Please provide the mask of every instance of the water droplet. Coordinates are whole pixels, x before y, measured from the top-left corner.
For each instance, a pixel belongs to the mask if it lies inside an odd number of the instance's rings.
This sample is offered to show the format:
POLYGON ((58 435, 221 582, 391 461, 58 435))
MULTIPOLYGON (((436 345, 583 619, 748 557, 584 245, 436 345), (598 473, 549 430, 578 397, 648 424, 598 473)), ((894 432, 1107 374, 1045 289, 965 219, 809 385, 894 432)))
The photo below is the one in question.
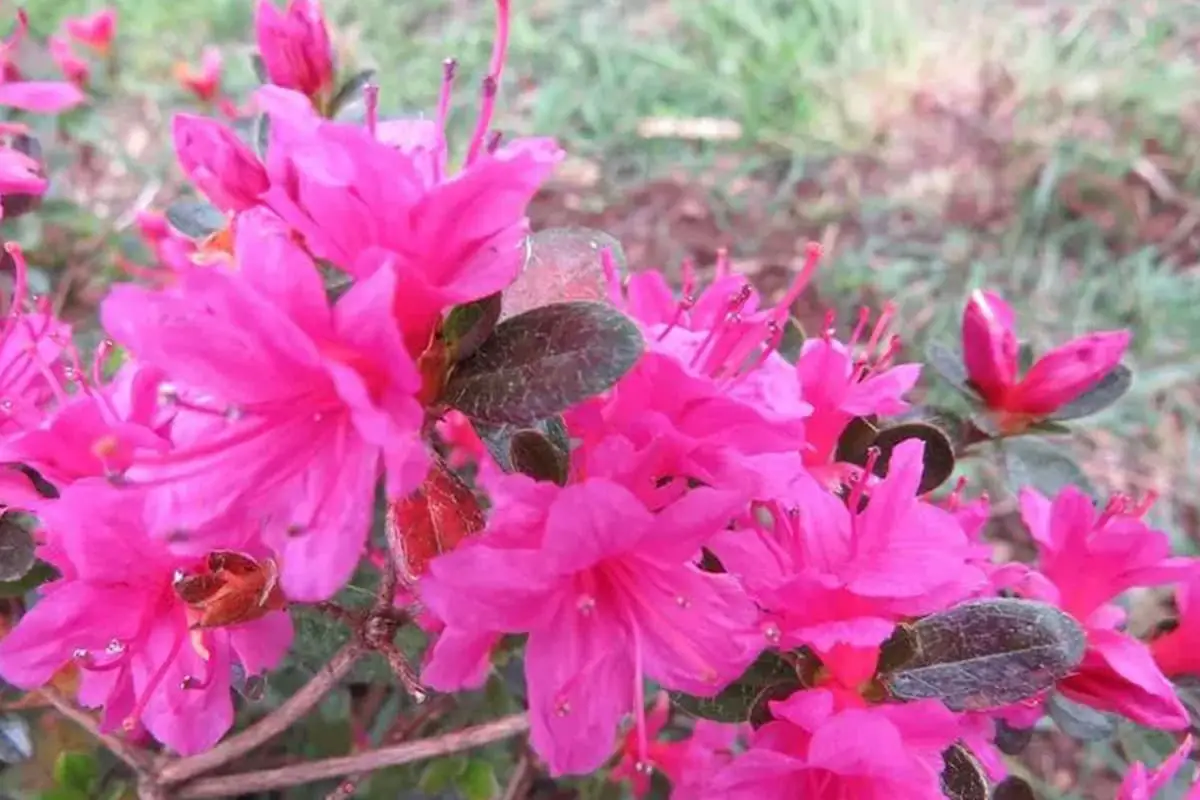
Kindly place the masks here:
POLYGON ((654 770, 654 766, 652 762, 639 760, 635 764, 634 768, 637 773, 648 776, 653 774, 654 770))
POLYGON ((571 706, 569 702, 566 698, 559 698, 555 704, 555 714, 560 717, 567 717, 571 712, 571 706))
POLYGON ((202 688, 202 682, 193 676, 188 675, 181 679, 180 688, 184 690, 192 690, 202 688))
POLYGON ((321 422, 324 416, 322 412, 315 412, 312 417, 314 422, 321 422))
POLYGON ((66 381, 70 382, 75 381, 77 377, 77 373, 75 369, 71 366, 63 367, 63 376, 66 381))
POLYGON ((253 702, 261 701, 265 695, 267 684, 266 679, 260 675, 255 675, 247 678, 243 687, 241 693, 248 701, 253 702))
POLYGON ((13 404, 11 400, 5 399, 0 401, 0 409, 3 413, 7 414, 11 413, 13 408, 13 404))
POLYGON ((778 644, 781 639, 781 632, 778 626, 772 622, 763 627, 763 633, 766 639, 772 644, 778 644))
POLYGON ((85 661, 90 658, 90 654, 88 650, 81 648, 73 650, 72 659, 80 661, 85 661))
POLYGON ((416 704, 422 704, 428 700, 428 694, 423 690, 412 686, 409 691, 410 695, 416 704))
POLYGON ((173 573, 172 578, 172 583, 177 584, 186 578, 186 574, 184 570, 180 568, 176 568, 173 573))
POLYGON ((591 595, 585 594, 580 596, 577 602, 577 609, 579 613, 585 616, 589 616, 594 612, 596 605, 596 599, 591 595))
POLYGON ((125 644, 114 637, 107 645, 105 649, 106 653, 113 655, 119 655, 125 651, 125 644))
POLYGON ((244 410, 237 406, 229 406, 226 410, 224 415, 227 420, 233 422, 239 421, 244 416, 244 410))
POLYGON ((686 609, 690 607, 690 600, 681 595, 675 597, 675 601, 678 606, 682 608, 686 609))

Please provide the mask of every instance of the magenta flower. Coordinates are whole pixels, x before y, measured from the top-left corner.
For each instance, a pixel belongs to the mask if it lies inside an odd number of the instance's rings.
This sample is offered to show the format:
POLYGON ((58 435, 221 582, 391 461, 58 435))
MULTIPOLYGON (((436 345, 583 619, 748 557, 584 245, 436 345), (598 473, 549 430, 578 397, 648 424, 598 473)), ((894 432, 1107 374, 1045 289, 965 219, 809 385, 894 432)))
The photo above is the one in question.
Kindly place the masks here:
POLYGON ((332 90, 334 75, 332 47, 319 0, 289 0, 285 11, 281 13, 272 0, 259 0, 256 10, 255 27, 259 53, 271 84, 300 92, 310 98, 316 98, 332 90))
POLYGON ((1070 698, 1102 710, 1119 713, 1137 722, 1158 728, 1173 729, 1185 728, 1189 719, 1171 684, 1155 664, 1148 646, 1117 629, 1125 613, 1109 601, 1129 588, 1182 581, 1195 572, 1194 560, 1171 557, 1168 536, 1147 526, 1140 518, 1146 507, 1136 508, 1124 497, 1115 498, 1098 514, 1091 499, 1076 487, 1066 487, 1051 502, 1033 489, 1025 488, 1020 495, 1021 514, 1039 549, 1040 575, 1032 573, 1012 587, 1019 593, 1056 604, 1083 624, 1088 636, 1088 648, 1078 671, 1058 684, 1058 689, 1070 698))
POLYGON ((283 586, 290 596, 304 600, 327 598, 346 581, 359 559, 372 515, 374 488, 382 465, 386 466, 389 495, 403 497, 424 479, 428 457, 419 432, 424 413, 415 398, 421 382, 404 350, 390 312, 396 277, 386 268, 357 283, 331 309, 315 265, 268 212, 260 208, 240 216, 236 240, 236 271, 217 265, 180 270, 175 283, 162 291, 128 285, 115 286, 100 311, 107 330, 145 365, 160 369, 173 383, 168 393, 179 411, 172 428, 173 452, 141 459, 124 475, 128 481, 156 486, 149 505, 155 530, 180 534, 248 504, 264 519, 267 541, 281 553, 283 586))
MULTIPOLYGON (((89 707, 103 707, 103 728, 144 726, 158 740, 183 755, 211 748, 233 724, 233 706, 230 695, 230 668, 235 661, 251 676, 275 666, 285 653, 293 634, 289 617, 282 613, 252 606, 237 623, 204 628, 198 610, 184 602, 174 587, 180 578, 202 569, 205 558, 173 555, 162 541, 151 536, 142 523, 141 501, 137 492, 117 491, 103 481, 87 481, 67 488, 59 499, 40 507, 43 540, 37 554, 60 570, 61 578, 42 587, 42 598, 0 642, 0 676, 25 690, 47 684, 60 669, 74 662, 80 669, 79 703, 89 707)), ((254 548, 252 542, 231 537, 226 528, 223 550, 254 548)))
POLYGON ((944 797, 939 780, 943 765, 941 753, 959 738, 958 718, 935 700, 836 711, 833 694, 820 690, 798 692, 785 700, 769 703, 774 720, 755 731, 749 750, 713 777, 706 796, 734 800, 790 800, 794 798, 853 798, 857 800, 939 800, 944 797))
POLYGON ((95 50, 101 54, 108 54, 115 36, 117 23, 117 10, 112 7, 105 7, 89 15, 79 17, 67 18, 63 24, 64 29, 69 37, 95 50))
MULTIPOLYGON (((1193 738, 1188 734, 1176 750, 1155 769, 1149 769, 1141 762, 1134 763, 1127 772, 1118 790, 1116 800, 1156 800, 1160 791, 1170 784, 1189 757, 1193 746, 1193 738)), ((1187 794, 1185 800, 1200 800, 1200 784, 1195 784, 1187 794)))
POLYGON ((541 510, 522 502, 510 507, 495 500, 488 528, 480 540, 434 560, 420 586, 422 600, 447 626, 485 634, 529 633, 525 663, 534 746, 555 775, 584 773, 598 768, 613 751, 617 724, 623 715, 633 710, 643 731, 643 676, 656 680, 663 687, 711 697, 753 661, 763 641, 754 628, 757 612, 730 577, 702 572, 692 562, 704 542, 724 527, 745 501, 730 493, 698 488, 654 514, 631 491, 608 478, 598 476, 544 493, 541 510), (516 531, 526 545, 513 546, 516 531))
POLYGON ((1178 623, 1175 628, 1151 641, 1152 654, 1161 671, 1169 677, 1184 675, 1200 675, 1200 571, 1196 571, 1181 584, 1175 595, 1175 601, 1178 612, 1178 623))
POLYGON ((27 195, 42 196, 50 184, 43 173, 41 164, 34 158, 13 148, 0 145, 0 197, 7 195, 27 195))
POLYGON ((881 644, 901 618, 931 613, 969 596, 985 582, 983 572, 973 563, 974 549, 953 515, 916 497, 925 446, 917 440, 899 444, 892 455, 887 476, 872 488, 864 511, 852 512, 863 499, 863 482, 858 480, 846 502, 811 480, 798 482, 794 496, 773 508, 773 526, 722 532, 709 546, 729 572, 739 577, 755 600, 768 611, 774 639, 783 647, 807 645, 826 653, 839 644, 868 648, 881 644))
POLYGON ((227 212, 244 210, 257 205, 259 196, 268 188, 269 183, 265 169, 253 152, 227 127, 213 120, 187 114, 176 114, 172 122, 175 150, 181 166, 188 178, 219 208, 227 212))
POLYGON ((1014 315, 1012 309, 994 292, 976 291, 971 296, 963 315, 962 328, 964 359, 967 376, 988 407, 1009 416, 1032 418, 1045 417, 1074 400, 1096 385, 1119 363, 1129 344, 1129 331, 1099 332, 1081 337, 1051 351, 1038 360, 1022 378, 1018 376, 1019 343, 1014 332, 1014 315))
POLYGON ((62 113, 84 102, 87 98, 75 84, 68 82, 42 81, 27 81, 13 82, 0 82, 0 106, 13 108, 31 113, 51 115, 62 113))

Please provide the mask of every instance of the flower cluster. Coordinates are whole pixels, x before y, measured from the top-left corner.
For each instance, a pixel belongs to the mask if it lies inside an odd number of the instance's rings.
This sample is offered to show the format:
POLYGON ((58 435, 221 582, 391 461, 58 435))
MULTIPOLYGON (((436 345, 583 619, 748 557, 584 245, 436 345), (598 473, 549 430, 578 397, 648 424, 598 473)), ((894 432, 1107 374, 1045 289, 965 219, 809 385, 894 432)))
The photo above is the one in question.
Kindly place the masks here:
MULTIPOLYGON (((129 268, 138 280, 113 286, 99 309, 105 337, 94 354, 79 353, 70 328, 29 292, 24 254, 13 244, 4 250, 15 281, 0 340, 0 501, 36 518, 37 556, 57 574, 0 645, 0 677, 29 690, 78 669, 80 704, 102 709, 105 728, 141 729, 181 755, 211 748, 232 725, 231 672, 254 676, 278 666, 293 639, 288 604, 328 601, 370 557, 377 496, 386 504, 391 569, 402 581, 396 598, 430 635, 420 680, 445 693, 481 687, 499 650, 522 653, 532 746, 552 776, 604 769, 645 794, 655 772, 672 781, 675 798, 941 798, 953 747, 995 780, 1005 771, 992 742, 997 724, 1029 728, 1058 697, 1172 732, 1190 724, 1170 678, 1198 672, 1197 561, 1172 556, 1167 536, 1144 521, 1150 502, 1119 496, 1099 507, 1081 488, 1019 490, 1019 509, 1037 558, 996 564, 982 529, 991 515, 988 497, 933 493, 949 475, 947 457, 1074 415, 1121 374, 1128 333, 1095 334, 1046 354, 1021 377, 1013 311, 994 293, 976 292, 965 307, 959 383, 977 412, 965 438, 925 423, 912 397, 922 367, 904 358, 893 306, 840 327, 834 313, 792 353, 790 308, 814 278, 823 253, 810 244, 781 298, 765 298, 721 256, 706 287, 687 263, 678 282, 653 269, 622 276, 615 250, 584 242, 585 276, 555 274, 554 241, 531 234, 525 208, 563 155, 551 139, 502 139, 491 124, 508 38, 508 0, 499 0, 496 42, 472 135, 455 159, 445 132, 455 69, 449 64, 430 120, 380 120, 373 86, 362 87, 366 122, 335 120, 339 68, 316 0, 292 0, 285 10, 260 0, 256 24, 264 82, 253 104, 269 121, 264 142, 250 144, 222 121, 180 113, 172 125, 179 166, 208 204, 181 223, 146 214, 138 222, 157 263, 129 268), (1128 632, 1118 597, 1133 587, 1180 585, 1178 627, 1148 645, 1128 632), (673 704, 700 716, 687 739, 664 738, 673 704), (980 636, 949 644, 928 634, 952 615, 980 636), (970 660, 1000 665, 987 675, 961 665, 970 660)), ((0 192, 42 192, 46 184, 19 152, 0 149, 0 192)), ((114 17, 104 14, 67 23, 67 35, 103 54, 112 42, 114 17)), ((208 56, 205 74, 184 81, 204 101, 219 99, 219 64, 208 56)), ((1148 797, 1161 776, 1138 765, 1121 796, 1148 797)), ((0 103, 25 82, 5 71, 0 103)))

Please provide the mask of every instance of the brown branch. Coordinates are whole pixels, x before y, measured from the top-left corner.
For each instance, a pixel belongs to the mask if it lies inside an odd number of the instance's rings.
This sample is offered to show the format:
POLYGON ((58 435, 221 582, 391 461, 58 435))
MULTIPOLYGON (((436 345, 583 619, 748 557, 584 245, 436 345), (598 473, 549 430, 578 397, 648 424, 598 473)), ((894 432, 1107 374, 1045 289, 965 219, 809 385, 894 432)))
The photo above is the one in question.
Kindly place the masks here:
POLYGON ((502 800, 521 800, 527 795, 530 783, 534 775, 534 765, 531 755, 526 751, 522 755, 511 777, 502 797, 502 800))
POLYGON ((73 702, 53 688, 46 686, 39 690, 41 695, 60 713, 77 724, 102 743, 116 756, 137 773, 140 778, 150 774, 152 769, 152 754, 117 737, 101 731, 97 722, 90 714, 75 706, 73 702))
POLYGON ((165 762, 160 769, 159 780, 164 785, 177 784, 220 766, 253 750, 284 731, 307 713, 349 672, 363 652, 362 644, 352 641, 338 652, 307 684, 275 710, 242 732, 223 741, 210 750, 193 756, 165 762))
POLYGON ((496 721, 431 738, 348 756, 321 760, 275 769, 202 779, 180 787, 177 795, 179 799, 224 797, 288 787, 358 772, 363 772, 425 760, 478 747, 506 738, 524 733, 529 729, 529 721, 524 713, 503 718, 496 721))

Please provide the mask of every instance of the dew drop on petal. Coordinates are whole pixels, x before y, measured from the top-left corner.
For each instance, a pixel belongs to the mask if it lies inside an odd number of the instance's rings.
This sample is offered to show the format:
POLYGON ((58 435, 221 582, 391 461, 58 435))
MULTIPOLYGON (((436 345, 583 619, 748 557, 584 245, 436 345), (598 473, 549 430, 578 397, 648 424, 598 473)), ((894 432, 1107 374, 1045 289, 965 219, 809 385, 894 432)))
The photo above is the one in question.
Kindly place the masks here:
POLYGON ((233 422, 239 421, 244 416, 244 410, 237 406, 231 406, 226 409, 224 416, 228 421, 233 422))
POLYGON ((781 638, 781 632, 778 626, 773 622, 763 626, 763 633, 766 639, 772 644, 778 644, 781 638))
POLYGON ((564 697, 559 697, 555 703, 555 714, 560 717, 567 717, 571 712, 571 706, 568 700, 564 697))
POLYGON ((591 594, 582 594, 577 601, 577 609, 579 613, 585 616, 589 616, 594 612, 596 605, 596 600, 591 594))
POLYGON ((105 649, 107 654, 116 655, 123 653, 125 649, 125 644, 118 639, 115 638, 110 640, 105 649))
POLYGON ((677 605, 681 608, 685 609, 689 608, 691 604, 689 599, 681 595, 675 597, 675 601, 677 605))
POLYGON ((652 762, 640 760, 635 763, 634 769, 637 773, 648 776, 653 774, 654 770, 654 766, 652 762))
POLYGON ((88 650, 81 648, 76 648, 72 653, 72 658, 76 660, 83 661, 87 660, 90 654, 88 650))

